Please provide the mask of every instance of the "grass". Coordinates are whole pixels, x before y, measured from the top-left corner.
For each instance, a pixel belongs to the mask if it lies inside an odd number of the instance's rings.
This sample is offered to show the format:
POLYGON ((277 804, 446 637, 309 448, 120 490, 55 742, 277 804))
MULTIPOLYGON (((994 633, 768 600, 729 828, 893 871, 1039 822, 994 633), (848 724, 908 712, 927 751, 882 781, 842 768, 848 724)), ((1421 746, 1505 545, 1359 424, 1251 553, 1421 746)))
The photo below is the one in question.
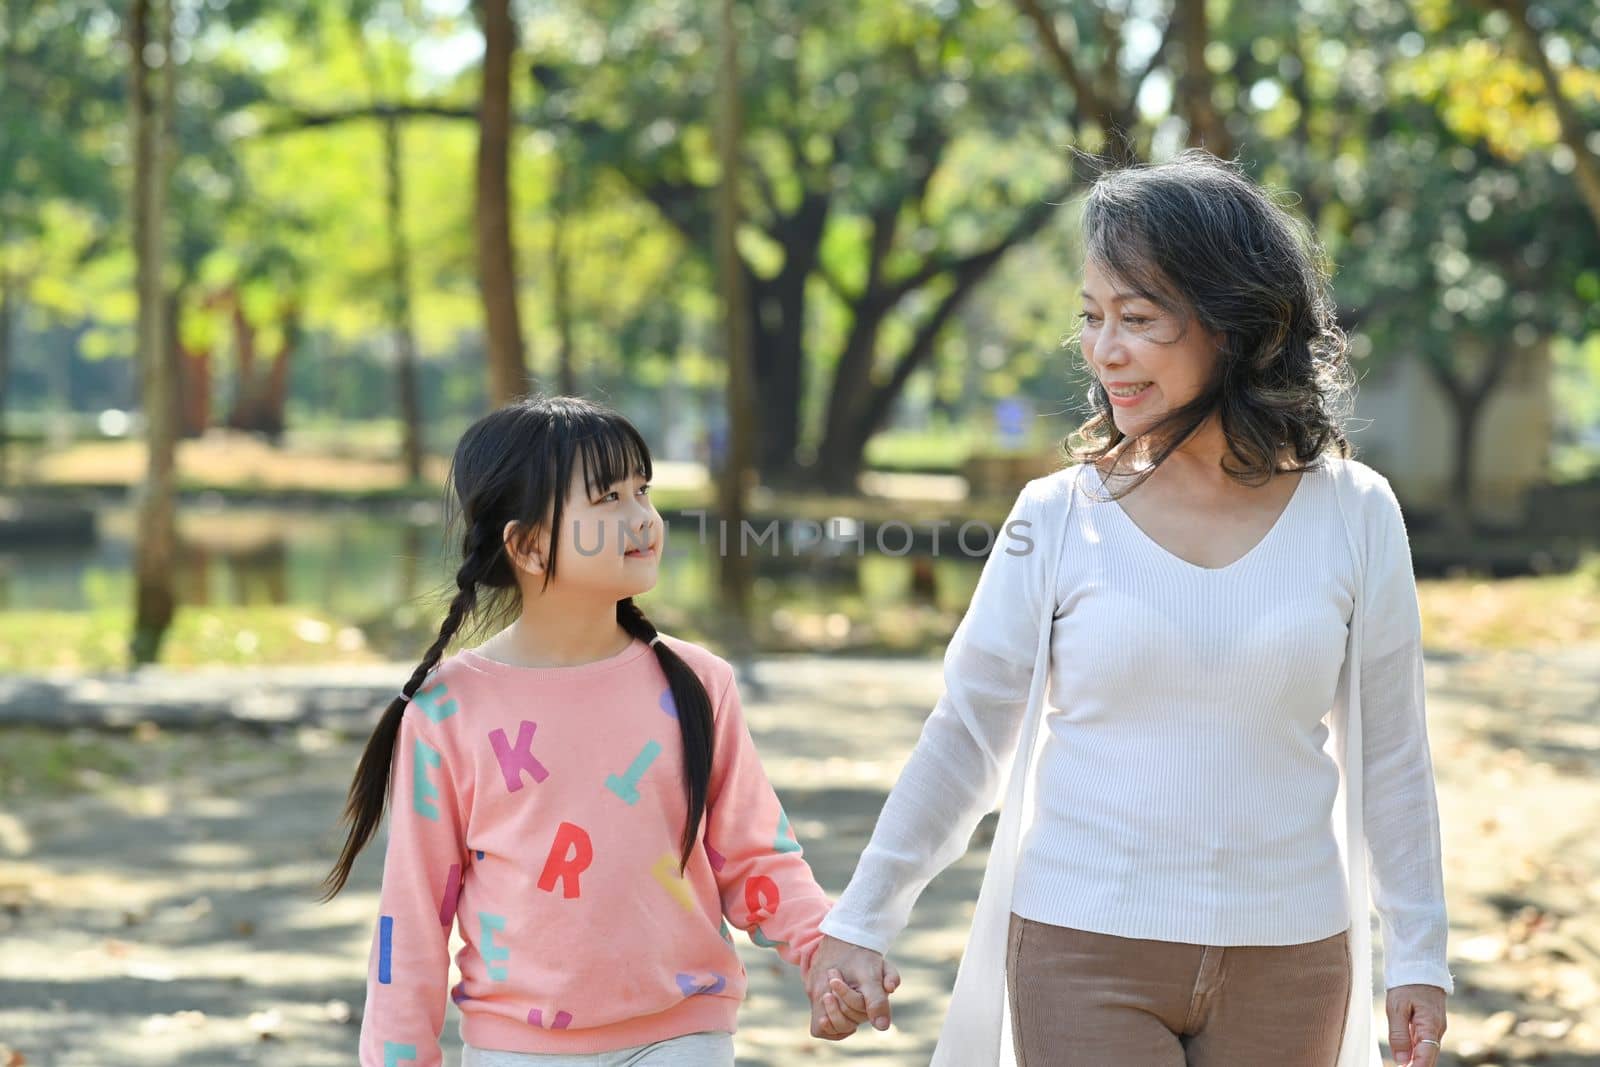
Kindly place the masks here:
POLYGON ((1030 427, 1026 445, 1020 448, 1001 448, 996 432, 983 425, 959 424, 921 430, 899 429, 881 432, 869 441, 865 453, 868 466, 877 470, 958 473, 971 456, 978 453, 986 455, 1025 454, 1049 454, 1055 449, 1056 439, 1038 426, 1030 427))
MULTIPOLYGON (((274 448, 247 435, 222 435, 180 444, 177 457, 180 491, 191 494, 205 493, 236 502, 286 501, 335 504, 370 504, 392 501, 442 502, 448 463, 442 455, 429 457, 423 482, 408 482, 399 463, 353 445, 338 452, 309 448, 274 448)), ((845 515, 868 523, 893 519, 916 523, 974 518, 996 521, 1005 515, 1012 500, 975 498, 962 502, 878 498, 756 490, 748 503, 755 513, 821 521, 845 515)), ((57 452, 24 452, 17 465, 20 486, 33 494, 75 495, 83 490, 124 490, 138 483, 143 473, 143 446, 136 440, 82 442, 57 452)), ((657 507, 664 513, 715 509, 715 487, 708 484, 675 484, 659 480, 651 491, 657 507)), ((908 467, 939 467, 942 458, 929 459, 923 450, 937 446, 935 437, 886 435, 886 443, 908 467)), ((966 443, 957 436, 960 458, 966 458, 966 443)))
MULTIPOLYGON (((168 667, 292 665, 369 662, 406 656, 410 648, 422 649, 438 621, 414 609, 396 609, 360 622, 329 618, 313 609, 288 606, 183 608, 164 644, 162 662, 168 667)), ((1419 594, 1426 642, 1431 649, 1490 651, 1546 648, 1600 642, 1600 554, 1593 554, 1572 574, 1495 580, 1456 578, 1420 581, 1419 594)), ((960 606, 918 604, 908 599, 876 597, 871 604, 855 593, 771 603, 753 627, 758 645, 767 652, 828 652, 936 656, 941 654, 962 614, 960 606)), ((0 672, 33 673, 55 670, 116 671, 125 668, 130 618, 126 611, 104 610, 84 613, 9 611, 0 616, 0 672)), ((648 606, 660 627, 689 639, 715 641, 714 612, 706 619, 663 603, 648 606)))
MULTIPOLYGON (((438 495, 446 479, 447 460, 439 456, 427 457, 422 486, 408 481, 401 463, 392 459, 277 448, 248 435, 229 435, 179 443, 176 459, 181 490, 249 494, 293 493, 344 498, 366 498, 375 495, 438 495)), ((104 440, 78 443, 64 449, 24 452, 18 464, 21 482, 30 488, 72 489, 133 486, 143 478, 144 450, 141 442, 130 440, 104 440)))
POLYGON ((60 731, 29 727, 6 729, 0 751, 0 797, 54 795, 90 791, 109 779, 119 779, 133 772, 138 764, 128 756, 127 747, 113 737, 87 731, 74 731, 64 734, 60 731))
MULTIPOLYGON (((358 629, 299 607, 266 607, 190 608, 180 610, 163 644, 162 664, 174 667, 288 665, 321 662, 365 662, 380 658, 368 648, 365 635, 358 629)), ((84 613, 9 611, 0 616, 0 671, 37 673, 51 670, 116 671, 128 666, 127 643, 131 628, 131 611, 103 610, 84 613)))
POLYGON ((0 727, 0 808, 12 797, 45 798, 87 794, 115 797, 119 803, 137 802, 140 786, 161 785, 218 768, 223 769, 211 791, 218 796, 229 796, 240 786, 241 770, 251 767, 256 775, 292 772, 306 765, 310 753, 333 744, 338 736, 316 727, 300 727, 265 738, 257 734, 225 729, 194 731, 163 730, 152 722, 142 722, 126 733, 81 728, 67 731, 35 726, 0 727))
POLYGON ((1600 553, 1590 553, 1579 568, 1568 574, 1493 580, 1465 578, 1420 581, 1419 594, 1426 643, 1432 648, 1495 651, 1538 648, 1600 642, 1600 553))

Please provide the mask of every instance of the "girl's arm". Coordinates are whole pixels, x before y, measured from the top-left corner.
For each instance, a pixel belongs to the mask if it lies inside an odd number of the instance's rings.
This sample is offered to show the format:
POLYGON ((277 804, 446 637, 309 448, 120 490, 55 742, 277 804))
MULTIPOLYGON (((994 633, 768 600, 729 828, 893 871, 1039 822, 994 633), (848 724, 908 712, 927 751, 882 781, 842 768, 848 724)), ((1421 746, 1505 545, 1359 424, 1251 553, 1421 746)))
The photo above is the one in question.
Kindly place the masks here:
POLYGON ((397 739, 390 788, 388 840, 383 872, 378 923, 370 955, 367 994, 360 1039, 361 1067, 442 1067, 439 1037, 443 1029, 449 972, 448 942, 465 865, 464 825, 445 745, 419 705, 411 704, 405 710, 397 739))
POLYGON ((704 843, 719 886, 723 914, 760 946, 774 948, 782 958, 807 972, 820 935, 819 924, 830 905, 804 858, 780 802, 765 773, 746 723, 738 690, 730 669, 729 678, 714 706, 714 763, 709 783, 704 843))
POLYGON ((883 954, 908 921, 914 903, 930 880, 964 853, 980 819, 998 800, 1001 769, 1018 743, 1037 649, 1044 577, 1039 545, 1044 543, 1038 505, 1026 488, 1015 502, 985 564, 967 612, 944 656, 944 693, 926 721, 918 741, 887 800, 850 883, 823 924, 824 934, 883 954))
POLYGON ((1380 916, 1386 988, 1422 983, 1454 992, 1446 958, 1447 920, 1443 883, 1438 809, 1427 733, 1421 624, 1411 556, 1403 516, 1389 482, 1381 478, 1372 495, 1367 551, 1361 680, 1363 814, 1375 904, 1380 916))

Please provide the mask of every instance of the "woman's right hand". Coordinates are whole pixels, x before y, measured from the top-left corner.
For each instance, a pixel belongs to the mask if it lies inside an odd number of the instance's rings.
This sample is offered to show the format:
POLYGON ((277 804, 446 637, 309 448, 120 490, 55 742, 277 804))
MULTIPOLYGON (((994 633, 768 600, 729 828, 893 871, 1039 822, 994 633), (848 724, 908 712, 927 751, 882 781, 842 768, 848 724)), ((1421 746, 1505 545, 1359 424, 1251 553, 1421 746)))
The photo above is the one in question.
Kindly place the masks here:
POLYGON ((888 1029, 892 1018, 887 996, 901 984, 899 972, 878 952, 824 935, 813 955, 807 975, 806 988, 812 1004, 812 1036, 832 1040, 849 1036, 849 1032, 840 1033, 830 1019, 824 1005, 824 997, 829 994, 830 972, 836 972, 846 985, 859 992, 865 999, 866 1018, 880 1031, 888 1029))

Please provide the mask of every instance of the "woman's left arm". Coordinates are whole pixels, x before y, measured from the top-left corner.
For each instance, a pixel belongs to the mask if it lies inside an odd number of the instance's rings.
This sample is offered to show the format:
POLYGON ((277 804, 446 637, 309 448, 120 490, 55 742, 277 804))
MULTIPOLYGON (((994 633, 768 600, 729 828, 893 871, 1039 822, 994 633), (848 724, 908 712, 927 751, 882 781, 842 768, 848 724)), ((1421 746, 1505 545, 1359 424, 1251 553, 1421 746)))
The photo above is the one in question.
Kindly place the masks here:
POLYGON ((1426 724, 1424 672, 1420 615, 1410 550, 1401 509, 1387 480, 1381 479, 1371 502, 1360 689, 1364 799, 1363 811, 1375 904, 1380 914, 1386 987, 1426 983, 1449 993, 1455 988, 1447 964, 1447 919, 1442 870, 1438 808, 1426 724))
POLYGON ((1374 899, 1381 920, 1389 1043, 1398 1063, 1418 1067, 1435 1067, 1447 1024, 1445 998, 1455 987, 1447 965, 1447 921, 1436 793, 1426 727, 1424 670, 1420 615, 1410 550, 1400 506, 1387 479, 1380 479, 1369 512, 1360 692, 1363 772, 1363 811, 1374 899))

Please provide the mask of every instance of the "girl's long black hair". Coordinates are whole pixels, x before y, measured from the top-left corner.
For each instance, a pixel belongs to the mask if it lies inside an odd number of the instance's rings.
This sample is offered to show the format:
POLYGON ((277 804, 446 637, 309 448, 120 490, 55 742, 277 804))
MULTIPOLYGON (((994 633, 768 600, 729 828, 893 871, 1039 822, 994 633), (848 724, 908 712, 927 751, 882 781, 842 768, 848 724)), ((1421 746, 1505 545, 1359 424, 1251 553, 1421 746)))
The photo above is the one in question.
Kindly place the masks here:
MULTIPOLYGON (((636 471, 648 480, 653 475, 649 448, 635 427, 619 413, 580 398, 537 396, 521 399, 480 419, 461 436, 452 461, 446 519, 461 526, 461 562, 455 576, 456 591, 438 633, 402 690, 383 712, 359 760, 341 820, 349 828, 340 856, 322 884, 324 902, 344 888, 354 863, 379 826, 387 805, 394 750, 405 708, 439 662, 445 649, 470 619, 484 623, 506 620, 518 611, 520 599, 514 570, 501 537, 507 522, 517 522, 527 542, 547 523, 550 536, 544 582, 553 580, 565 499, 574 471, 580 469, 590 493, 626 480, 636 471)), ((687 815, 681 841, 681 869, 685 868, 696 844, 705 810, 714 751, 711 700, 695 671, 663 641, 652 645, 675 700, 682 742, 687 815)), ((617 602, 617 621, 633 637, 648 642, 658 635, 654 626, 630 597, 617 602)))

